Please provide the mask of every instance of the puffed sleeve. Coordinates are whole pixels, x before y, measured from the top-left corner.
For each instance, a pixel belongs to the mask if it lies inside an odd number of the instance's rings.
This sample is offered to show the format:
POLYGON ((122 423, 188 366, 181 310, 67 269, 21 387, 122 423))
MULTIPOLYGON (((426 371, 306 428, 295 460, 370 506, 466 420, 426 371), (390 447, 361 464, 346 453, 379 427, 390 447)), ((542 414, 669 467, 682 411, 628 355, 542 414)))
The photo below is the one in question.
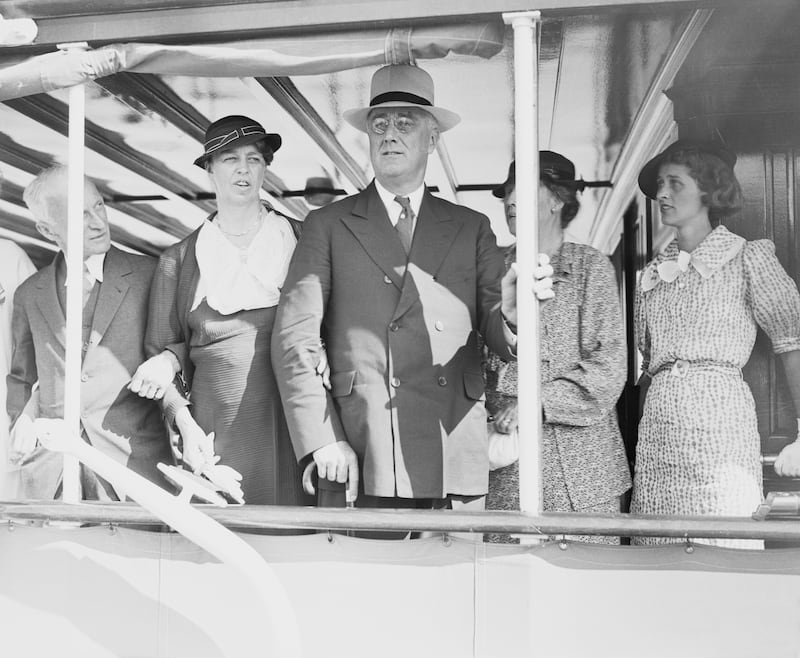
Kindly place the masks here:
POLYGON ((785 271, 776 257, 774 244, 769 240, 758 240, 746 243, 744 254, 745 269, 747 278, 747 301, 757 323, 767 334, 771 340, 774 353, 779 354, 800 350, 800 296, 796 285, 785 271))
POLYGON ((580 345, 581 358, 572 368, 542 386, 542 404, 546 422, 577 426, 589 426, 599 421, 614 408, 623 387, 626 373, 626 342, 614 271, 608 259, 598 252, 592 250, 587 252, 584 265, 586 271, 582 299, 582 309, 579 327, 575 327, 580 345))
POLYGON ((650 336, 647 324, 646 312, 645 295, 640 284, 636 288, 634 306, 634 323, 636 340, 638 349, 642 357, 641 369, 643 373, 647 373, 650 365, 651 351, 650 336))

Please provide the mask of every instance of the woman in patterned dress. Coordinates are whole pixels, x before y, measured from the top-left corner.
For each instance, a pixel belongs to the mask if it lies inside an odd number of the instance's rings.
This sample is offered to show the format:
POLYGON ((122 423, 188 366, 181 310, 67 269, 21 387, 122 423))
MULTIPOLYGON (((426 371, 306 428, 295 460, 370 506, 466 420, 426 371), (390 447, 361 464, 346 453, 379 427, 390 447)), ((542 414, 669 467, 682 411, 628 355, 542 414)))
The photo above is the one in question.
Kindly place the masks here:
MULTIPOLYGON (((615 409, 626 375, 626 348, 615 275, 609 260, 590 246, 564 241, 564 230, 580 209, 577 194, 583 183, 575 180, 574 164, 559 153, 540 151, 539 218, 539 250, 548 256, 553 270, 553 299, 541 303, 540 324, 541 367, 541 395, 544 420, 542 438, 543 511, 566 512, 619 513, 621 495, 631 487, 630 476, 615 409)), ((517 427, 516 363, 503 363, 496 355, 487 355, 484 369, 487 379, 487 407, 497 432, 509 432, 517 427)), ((519 510, 519 474, 517 462, 490 473, 487 509, 519 510)), ((503 200, 510 231, 516 236, 515 167, 512 161, 507 181, 492 192, 503 200)), ((619 543, 619 537, 581 536, 574 539, 604 543, 619 543)), ((488 541, 511 542, 509 536, 487 535, 488 541)), ((516 258, 512 248, 506 256, 509 264, 516 258)))
POLYGON ((260 199, 259 193, 274 152, 282 145, 280 135, 267 133, 259 123, 245 116, 227 116, 212 123, 205 134, 205 151, 194 163, 206 170, 216 195, 217 209, 195 232, 163 252, 152 284, 146 348, 151 357, 133 377, 142 381, 139 394, 158 398, 177 373, 181 375, 189 392, 188 401, 171 387, 163 402, 168 422, 173 423, 181 437, 184 464, 196 470, 216 454, 221 463, 242 475, 241 489, 248 504, 303 504, 301 477, 293 452, 270 359, 270 339, 280 291, 299 233, 299 223, 281 215, 260 199), (206 439, 213 432, 213 445, 206 439))
MULTIPOLYGON (((741 209, 744 200, 732 168, 737 157, 718 143, 679 140, 646 164, 639 177, 640 189, 659 204, 662 223, 675 229, 676 239, 644 269, 637 292, 636 312, 637 340, 643 359, 643 372, 651 378, 639 430, 631 512, 641 514, 674 514, 750 516, 762 500, 762 470, 754 400, 741 372, 751 353, 759 325, 770 337, 775 353, 781 355, 795 401, 800 393, 800 368, 796 368, 800 345, 800 295, 776 258, 773 243, 767 240, 747 241, 718 224, 720 219, 741 209)), ((762 542, 735 540, 706 540, 715 545, 758 548, 762 542)), ((664 538, 637 538, 634 543, 645 544, 683 541, 664 538)))

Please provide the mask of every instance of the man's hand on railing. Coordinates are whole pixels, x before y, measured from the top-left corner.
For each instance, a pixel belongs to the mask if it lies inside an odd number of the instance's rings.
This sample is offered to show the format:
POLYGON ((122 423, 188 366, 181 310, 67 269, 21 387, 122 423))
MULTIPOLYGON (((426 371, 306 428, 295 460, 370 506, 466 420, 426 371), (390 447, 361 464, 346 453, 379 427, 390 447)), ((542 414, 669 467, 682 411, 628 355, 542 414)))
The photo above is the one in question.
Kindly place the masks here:
POLYGON ((326 479, 333 482, 347 483, 346 499, 348 503, 355 502, 358 496, 359 474, 358 460, 355 453, 346 441, 338 441, 317 449, 313 454, 313 459, 316 464, 319 480, 326 479))

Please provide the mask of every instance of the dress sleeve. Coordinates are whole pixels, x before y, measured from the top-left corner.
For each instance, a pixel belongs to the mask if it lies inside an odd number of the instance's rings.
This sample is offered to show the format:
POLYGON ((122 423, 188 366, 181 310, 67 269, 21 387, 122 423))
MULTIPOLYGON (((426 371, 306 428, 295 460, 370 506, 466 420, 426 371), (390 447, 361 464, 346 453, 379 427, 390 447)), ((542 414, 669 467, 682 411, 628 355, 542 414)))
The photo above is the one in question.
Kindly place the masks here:
MULTIPOLYGON (((152 281, 150 295, 148 320, 145 341, 145 352, 149 358, 165 350, 173 352, 181 363, 182 373, 188 373, 188 346, 178 314, 177 295, 180 267, 179 251, 168 248, 161 256, 152 281)), ((165 394, 161 405, 168 423, 172 425, 179 408, 189 405, 176 376, 176 381, 165 394)))
POLYGON ((634 323, 637 346, 642 358, 641 369, 643 374, 647 373, 650 367, 651 353, 651 344, 648 326, 647 325, 646 310, 644 294, 640 283, 636 288, 634 306, 634 323))
POLYGON ((589 252, 584 262, 586 270, 579 328, 575 326, 580 346, 580 359, 573 367, 542 387, 542 403, 546 422, 550 423, 577 426, 588 426, 598 422, 614 408, 623 387, 626 373, 626 352, 625 337, 614 271, 609 261, 598 252, 589 252))
POLYGON ((776 257, 774 244, 768 240, 747 242, 744 252, 745 269, 747 278, 747 302, 753 313, 755 320, 771 339, 774 353, 780 354, 800 349, 800 296, 796 285, 785 271, 776 257))
POLYGON ((148 358, 165 350, 171 350, 180 361, 183 371, 186 372, 186 361, 188 357, 188 348, 178 313, 177 296, 180 267, 180 260, 178 251, 168 249, 161 256, 152 281, 149 303, 149 312, 145 344, 145 348, 148 358))

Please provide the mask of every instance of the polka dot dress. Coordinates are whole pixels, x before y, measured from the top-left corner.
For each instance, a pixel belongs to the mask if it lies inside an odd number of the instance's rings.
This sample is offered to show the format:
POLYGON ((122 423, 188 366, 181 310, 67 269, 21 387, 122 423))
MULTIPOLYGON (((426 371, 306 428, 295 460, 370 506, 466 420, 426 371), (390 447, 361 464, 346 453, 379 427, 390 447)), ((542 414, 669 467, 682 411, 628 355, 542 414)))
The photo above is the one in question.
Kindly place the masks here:
MULTIPOLYGON (((762 500, 762 473, 755 407, 751 391, 742 378, 741 367, 749 360, 759 324, 770 337, 776 354, 800 349, 800 297, 793 281, 787 275, 774 255, 774 245, 768 240, 749 242, 719 226, 690 254, 680 252, 675 241, 644 270, 637 292, 636 311, 637 341, 644 360, 643 367, 652 377, 639 430, 631 512, 639 514, 750 516, 762 500)), ((759 548, 762 542, 735 540, 707 540, 703 543, 732 547, 759 548)), ((649 544, 682 541, 668 538, 637 538, 634 543, 649 544)))

